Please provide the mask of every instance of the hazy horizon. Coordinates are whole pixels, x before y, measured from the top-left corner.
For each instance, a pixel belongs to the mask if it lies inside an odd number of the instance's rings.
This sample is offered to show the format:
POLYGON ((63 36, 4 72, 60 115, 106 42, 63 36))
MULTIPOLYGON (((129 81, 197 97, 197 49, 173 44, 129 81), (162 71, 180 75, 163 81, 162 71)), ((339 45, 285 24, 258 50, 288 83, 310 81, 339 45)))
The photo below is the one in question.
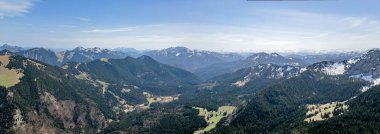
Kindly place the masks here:
POLYGON ((138 49, 131 47, 116 47, 112 48, 108 47, 100 47, 94 46, 96 47, 90 47, 78 46, 70 48, 59 48, 40 46, 22 46, 4 43, 3 45, 15 46, 25 48, 23 49, 42 48, 49 49, 56 52, 60 52, 63 51, 76 49, 78 47, 82 47, 87 49, 96 48, 106 49, 115 51, 119 51, 122 49, 134 49, 137 51, 142 52, 146 52, 154 50, 162 50, 170 48, 180 47, 184 47, 190 49, 190 50, 205 51, 215 52, 222 53, 238 53, 243 55, 248 54, 261 53, 259 52, 270 53, 277 53, 285 56, 288 55, 294 54, 301 55, 307 55, 312 54, 310 55, 317 54, 330 54, 349 53, 363 53, 370 50, 375 49, 380 49, 380 48, 373 48, 362 50, 308 50, 288 51, 262 51, 258 50, 244 51, 225 51, 219 50, 221 51, 215 50, 208 50, 193 48, 191 48, 183 46, 171 46, 164 48, 152 49, 146 48, 148 49, 138 49))
POLYGON ((380 13, 376 10, 380 9, 380 1, 373 0, 359 1, 352 0, 346 1, 256 1, 237 1, 219 0, 203 1, 199 0, 189 1, 146 1, 142 2, 134 1, 91 1, 87 0, 79 1, 15 0, 2 0, 0 4, 0 28, 2 32, 0 36, 0 43, 25 47, 40 47, 66 49, 70 49, 80 46, 87 47, 114 48, 120 47, 133 48, 140 50, 151 49, 161 49, 178 46, 183 46, 191 49, 227 52, 300 52, 314 51, 318 52, 353 51, 363 51, 374 48, 378 48, 380 40, 380 13))

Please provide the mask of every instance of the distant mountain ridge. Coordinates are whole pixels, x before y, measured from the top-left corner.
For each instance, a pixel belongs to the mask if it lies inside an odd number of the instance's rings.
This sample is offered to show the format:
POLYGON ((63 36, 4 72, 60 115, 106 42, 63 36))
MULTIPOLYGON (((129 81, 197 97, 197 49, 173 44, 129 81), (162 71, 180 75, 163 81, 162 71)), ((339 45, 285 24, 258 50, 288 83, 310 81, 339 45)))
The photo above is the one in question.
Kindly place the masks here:
POLYGON ((159 50, 157 50, 149 51, 142 54, 147 55, 155 59, 160 62, 177 67, 185 69, 192 72, 193 71, 200 68, 216 63, 235 61, 241 59, 242 57, 241 55, 235 54, 230 53, 226 54, 208 51, 194 50, 184 47, 170 47, 170 48, 159 50))
POLYGON ((123 52, 129 54, 131 56, 137 58, 135 57, 139 57, 142 56, 145 51, 148 51, 146 50, 137 50, 133 48, 118 47, 118 48, 111 49, 111 50, 116 51, 123 52))
POLYGON ((348 60, 352 58, 360 56, 363 53, 357 52, 343 52, 345 53, 323 54, 314 54, 300 55, 294 54, 288 55, 285 57, 292 58, 300 59, 302 60, 309 64, 311 64, 324 61, 335 61, 335 62, 339 61, 348 60))
POLYGON ((89 62, 96 59, 105 58, 120 59, 129 56, 128 54, 122 52, 116 51, 112 51, 108 49, 103 49, 96 47, 92 48, 88 48, 78 47, 70 51, 68 50, 64 52, 63 57, 63 63, 72 62, 89 62))
POLYGON ((218 63, 207 66, 203 68, 201 68, 195 71, 195 75, 196 74, 202 78, 207 79, 226 73, 230 73, 238 70, 244 68, 256 66, 262 64, 274 64, 282 66, 285 65, 301 66, 305 66, 307 65, 304 61, 296 59, 284 57, 276 53, 271 53, 271 54, 260 52, 262 53, 256 53, 244 59, 236 61, 223 63, 218 63))
POLYGON ((9 44, 5 44, 1 46, 0 49, 1 50, 8 50, 12 52, 17 52, 25 50, 24 48, 16 46, 8 45, 9 44))
POLYGON ((41 61, 48 64, 60 66, 68 62, 89 62, 96 59, 105 58, 112 58, 119 59, 124 58, 128 56, 128 54, 121 52, 117 51, 113 51, 106 49, 102 49, 97 47, 93 48, 88 48, 78 47, 72 50, 68 50, 59 52, 55 52, 51 50, 44 48, 34 48, 17 52, 16 53, 23 56, 41 61))
POLYGON ((25 57, 37 60, 51 65, 61 65, 63 60, 61 59, 64 57, 57 55, 59 54, 51 50, 43 48, 31 48, 31 49, 20 51, 15 53, 21 55, 25 57))

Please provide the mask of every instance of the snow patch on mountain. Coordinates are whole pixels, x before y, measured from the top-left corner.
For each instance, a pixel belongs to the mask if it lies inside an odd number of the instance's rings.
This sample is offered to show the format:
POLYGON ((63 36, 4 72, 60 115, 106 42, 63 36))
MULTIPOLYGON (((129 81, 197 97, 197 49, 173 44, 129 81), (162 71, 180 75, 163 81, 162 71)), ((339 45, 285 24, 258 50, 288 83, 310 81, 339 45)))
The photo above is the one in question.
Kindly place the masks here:
POLYGON ((371 87, 369 86, 364 86, 360 89, 361 92, 365 92, 371 87))
POLYGON ((363 76, 365 75, 362 74, 358 74, 360 75, 353 75, 349 77, 354 78, 362 79, 366 81, 372 82, 373 80, 372 75, 363 76))
POLYGON ((335 63, 329 66, 324 67, 321 71, 326 74, 329 75, 341 75, 345 73, 346 69, 345 70, 346 65, 342 63, 335 63))
POLYGON ((253 75, 251 71, 248 75, 243 78, 243 80, 240 80, 232 84, 233 85, 234 85, 238 87, 242 87, 251 80, 252 75, 253 75))
POLYGON ((260 64, 262 65, 255 66, 250 68, 250 72, 245 76, 241 79, 231 84, 238 87, 242 87, 247 84, 247 83, 253 79, 258 78, 276 79, 280 79, 284 78, 288 79, 299 75, 303 69, 300 67, 285 65, 287 66, 281 66, 270 64, 260 64))
POLYGON ((107 49, 103 49, 98 47, 90 48, 78 47, 74 49, 74 51, 85 52, 99 53, 103 52, 107 52, 111 51, 107 49))
POLYGON ((245 80, 240 80, 232 84, 238 87, 242 87, 250 80, 243 79, 245 80))
POLYGON ((360 58, 353 58, 349 60, 346 62, 349 64, 355 64, 358 60, 359 62, 360 58))
POLYGON ((307 71, 307 68, 301 68, 300 71, 300 73, 307 71))
POLYGON ((371 75, 366 75, 360 74, 358 75, 353 75, 349 77, 353 78, 362 79, 371 83, 371 85, 370 86, 366 86, 362 87, 361 91, 364 92, 368 90, 370 88, 377 85, 380 85, 380 78, 373 78, 373 76, 371 75))

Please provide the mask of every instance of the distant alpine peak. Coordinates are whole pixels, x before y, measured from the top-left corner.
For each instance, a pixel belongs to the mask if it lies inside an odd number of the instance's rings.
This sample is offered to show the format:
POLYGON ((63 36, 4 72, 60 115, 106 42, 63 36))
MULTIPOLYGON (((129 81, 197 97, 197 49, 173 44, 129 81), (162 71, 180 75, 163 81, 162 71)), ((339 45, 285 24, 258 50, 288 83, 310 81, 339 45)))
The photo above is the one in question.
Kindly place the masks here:
POLYGON ((368 53, 380 53, 380 48, 376 48, 368 50, 367 54, 368 53))
POLYGON ((263 52, 258 52, 260 53, 256 53, 248 57, 247 59, 250 59, 255 60, 261 58, 277 58, 278 56, 278 58, 282 57, 280 58, 284 57, 282 56, 277 53, 270 53, 270 54, 263 52))
POLYGON ((178 47, 170 47, 166 49, 163 49, 168 51, 183 52, 191 53, 198 52, 209 52, 207 51, 201 50, 191 49, 186 47, 180 46, 176 46, 178 47))
POLYGON ((169 50, 191 50, 189 48, 181 46, 175 46, 177 47, 172 47, 166 48, 169 50))
POLYGON ((14 46, 6 44, 2 44, 4 45, 0 46, 0 50, 4 50, 4 49, 8 50, 12 52, 17 52, 22 51, 25 49, 23 48, 18 46, 14 46))
POLYGON ((270 56, 270 54, 263 52, 258 52, 260 53, 256 53, 251 56, 270 56))
POLYGON ((1 47, 9 48, 10 47, 17 47, 19 46, 15 46, 7 44, 3 44, 1 47))
POLYGON ((225 53, 221 53, 209 51, 201 50, 191 49, 184 47, 178 46, 180 47, 171 47, 159 50, 154 50, 142 53, 144 54, 142 55, 147 55, 160 62, 163 63, 173 66, 179 67, 185 69, 189 71, 194 71, 201 68, 214 64, 224 62, 230 62, 239 60, 243 57, 237 54, 225 53))
POLYGON ((10 47, 10 45, 6 44, 1 45, 4 47, 10 47))
POLYGON ((72 50, 79 51, 84 51, 86 48, 80 46, 75 48, 72 50))
POLYGON ((271 56, 281 56, 277 53, 271 53, 271 56))
POLYGON ((107 49, 98 48, 100 47, 88 48, 81 47, 77 47, 72 51, 76 51, 89 52, 97 53, 106 52, 111 51, 107 49))
POLYGON ((286 65, 301 66, 305 65, 304 61, 296 59, 284 57, 280 55, 277 53, 271 53, 259 52, 261 53, 256 53, 248 57, 244 60, 243 61, 247 63, 245 64, 264 64, 268 63, 280 65, 286 65))
POLYGON ((38 47, 29 49, 31 51, 37 51, 42 50, 46 51, 50 51, 52 50, 45 48, 41 47, 38 47))
POLYGON ((159 50, 158 49, 158 54, 160 55, 167 56, 184 57, 186 57, 185 56, 189 58, 194 57, 201 56, 206 54, 210 54, 213 52, 201 50, 191 49, 185 47, 179 46, 175 47, 170 47, 165 49, 159 50))
POLYGON ((361 58, 366 59, 373 58, 377 57, 375 58, 380 57, 380 49, 378 48, 376 49, 372 49, 368 51, 366 52, 368 53, 363 54, 361 58))

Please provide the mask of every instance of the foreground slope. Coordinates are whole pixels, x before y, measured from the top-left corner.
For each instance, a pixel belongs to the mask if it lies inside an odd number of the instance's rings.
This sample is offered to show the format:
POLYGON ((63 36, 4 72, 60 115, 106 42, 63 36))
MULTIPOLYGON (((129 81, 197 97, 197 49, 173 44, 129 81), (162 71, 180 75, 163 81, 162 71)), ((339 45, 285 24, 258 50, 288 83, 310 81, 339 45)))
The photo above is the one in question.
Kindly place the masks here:
MULTIPOLYGON (((17 73, 22 75, 18 76, 19 81, 14 82, 10 84, 4 83, 4 81, 0 81, 0 108, 2 112, 0 113, 1 119, 0 123, 1 129, 1 133, 72 133, 94 133, 101 130, 108 125, 110 121, 114 120, 116 116, 107 103, 114 101, 114 98, 109 98, 102 95, 99 86, 90 84, 76 78, 60 68, 51 66, 40 62, 13 54, 7 51, 0 52, 1 57, 9 57, 7 58, 2 58, 1 62, 2 66, 11 71, 17 71, 17 73)), ((15 79, 14 76, 7 76, 8 79, 15 79)))
MULTIPOLYGON (((183 121, 189 122, 181 127, 185 128, 190 127, 182 132, 192 132, 201 126, 193 124, 194 121, 202 122, 202 118, 197 116, 196 110, 182 105, 172 105, 168 103, 177 100, 179 95, 190 92, 199 81, 196 76, 186 71, 159 63, 147 56, 143 56, 137 59, 129 57, 124 59, 105 59, 97 60, 87 63, 71 63, 61 68, 49 65, 4 51, 0 56, 6 56, 6 58, 1 57, 1 66, 6 70, 21 74, 17 77, 6 77, 10 79, 20 80, 9 83, 0 82, 0 105, 1 111, 0 118, 1 133, 95 133, 101 131, 112 123, 121 123, 128 121, 128 117, 138 114, 139 118, 150 117, 143 120, 146 121, 153 119, 164 122, 171 119, 178 119, 179 122, 171 122, 177 124, 183 121), (161 109, 155 109, 156 105, 168 105, 161 109), (188 114, 183 118, 182 114, 188 114)), ((157 127, 155 131, 160 132, 169 132, 169 130, 163 130, 162 127, 172 127, 159 122, 157 124, 148 128, 157 127)))

